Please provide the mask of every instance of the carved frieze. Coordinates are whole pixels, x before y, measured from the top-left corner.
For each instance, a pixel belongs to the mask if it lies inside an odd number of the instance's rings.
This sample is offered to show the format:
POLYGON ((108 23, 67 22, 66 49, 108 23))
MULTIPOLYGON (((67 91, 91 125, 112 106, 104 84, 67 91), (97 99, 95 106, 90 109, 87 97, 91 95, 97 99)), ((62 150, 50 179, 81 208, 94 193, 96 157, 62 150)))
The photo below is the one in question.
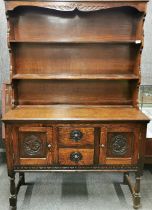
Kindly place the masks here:
POLYGON ((130 2, 126 1, 122 2, 122 1, 106 3, 108 2, 46 2, 39 2, 21 1, 9 2, 9 4, 6 0, 5 6, 6 4, 6 9, 7 11, 11 11, 15 9, 16 7, 21 6, 36 6, 51 9, 62 11, 73 11, 77 9, 77 10, 86 12, 90 11, 94 11, 111 8, 118 7, 124 7, 122 6, 129 7, 133 7, 139 11, 141 12, 145 12, 146 8, 146 3, 144 4, 140 2, 136 3, 131 1, 130 2))

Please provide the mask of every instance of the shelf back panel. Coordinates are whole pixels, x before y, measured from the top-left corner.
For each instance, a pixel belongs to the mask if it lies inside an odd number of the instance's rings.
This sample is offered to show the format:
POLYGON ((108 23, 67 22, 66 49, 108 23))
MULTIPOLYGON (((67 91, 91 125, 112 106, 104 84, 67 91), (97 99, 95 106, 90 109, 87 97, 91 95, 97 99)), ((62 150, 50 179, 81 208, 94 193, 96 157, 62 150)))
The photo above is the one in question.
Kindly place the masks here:
POLYGON ((141 39, 142 35, 142 22, 143 14, 134 8, 128 7, 121 7, 102 10, 99 11, 81 12, 77 10, 71 11, 61 11, 51 10, 43 8, 29 7, 19 7, 13 12, 12 23, 12 39, 19 40, 39 40, 62 41, 71 41, 75 40, 80 41, 86 40, 90 41, 95 40, 111 40, 115 39, 119 40, 134 39, 141 39))
POLYGON ((95 74, 122 74, 135 73, 136 65, 138 61, 139 47, 138 45, 124 43, 126 44, 81 44, 45 44, 33 43, 35 44, 27 43, 16 43, 12 45, 14 57, 14 74, 43 74, 64 75, 95 74))
POLYGON ((81 104, 88 105, 86 104, 99 105, 132 105, 133 93, 135 82, 126 80, 114 81, 102 81, 91 80, 93 81, 85 80, 76 80, 72 81, 68 80, 32 80, 17 80, 15 85, 16 89, 16 93, 17 99, 16 97, 17 104, 22 105, 39 105, 62 104, 81 104))

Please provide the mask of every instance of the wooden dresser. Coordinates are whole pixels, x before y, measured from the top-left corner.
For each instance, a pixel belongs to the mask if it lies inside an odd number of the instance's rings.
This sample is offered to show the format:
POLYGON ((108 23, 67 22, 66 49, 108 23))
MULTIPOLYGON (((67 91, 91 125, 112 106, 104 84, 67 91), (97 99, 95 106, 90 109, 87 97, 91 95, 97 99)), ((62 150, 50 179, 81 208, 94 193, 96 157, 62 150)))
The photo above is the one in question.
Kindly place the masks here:
POLYGON ((140 83, 140 62, 143 45, 143 24, 146 12, 147 1, 141 0, 126 0, 68 1, 17 1, 5 1, 8 24, 8 46, 10 54, 10 73, 11 89, 9 93, 11 97, 11 109, 4 115, 3 120, 6 130, 6 137, 5 141, 7 156, 8 174, 10 178, 10 206, 12 210, 16 210, 18 188, 25 182, 24 173, 46 171, 87 172, 91 171, 100 172, 106 171, 113 172, 122 172, 124 176, 124 184, 128 184, 132 194, 134 208, 140 207, 140 178, 143 172, 144 153, 146 132, 146 127, 149 120, 138 108, 138 91, 140 83), (129 172, 135 172, 135 186, 131 184, 129 172), (19 173, 19 184, 15 185, 15 173, 19 173))

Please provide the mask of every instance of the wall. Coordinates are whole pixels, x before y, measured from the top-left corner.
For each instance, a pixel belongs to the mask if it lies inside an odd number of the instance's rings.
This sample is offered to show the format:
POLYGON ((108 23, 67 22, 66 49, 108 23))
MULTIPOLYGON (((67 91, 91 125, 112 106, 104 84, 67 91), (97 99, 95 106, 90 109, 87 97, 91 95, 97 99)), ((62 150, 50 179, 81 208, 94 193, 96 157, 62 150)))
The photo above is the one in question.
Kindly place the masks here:
POLYGON ((144 48, 142 56, 142 63, 141 67, 142 79, 142 84, 147 85, 145 84, 149 84, 152 85, 152 0, 150 0, 150 2, 148 4, 147 14, 145 23, 144 28, 145 40, 144 44, 144 48))

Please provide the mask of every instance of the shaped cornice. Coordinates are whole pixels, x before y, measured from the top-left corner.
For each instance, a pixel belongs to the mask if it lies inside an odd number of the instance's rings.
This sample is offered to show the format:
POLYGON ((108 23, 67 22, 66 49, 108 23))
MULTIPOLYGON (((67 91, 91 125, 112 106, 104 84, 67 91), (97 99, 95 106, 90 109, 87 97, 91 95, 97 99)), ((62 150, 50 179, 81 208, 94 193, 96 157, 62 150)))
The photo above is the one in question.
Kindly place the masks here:
POLYGON ((37 2, 25 1, 7 1, 5 2, 6 6, 6 11, 13 11, 15 8, 23 6, 29 7, 27 6, 39 7, 56 10, 61 11, 72 11, 77 10, 85 12, 94 11, 105 9, 120 7, 132 7, 136 9, 140 12, 145 12, 146 10, 146 2, 125 1, 121 2, 112 1, 110 2, 105 1, 101 2, 60 2, 41 2, 35 1, 37 2))

